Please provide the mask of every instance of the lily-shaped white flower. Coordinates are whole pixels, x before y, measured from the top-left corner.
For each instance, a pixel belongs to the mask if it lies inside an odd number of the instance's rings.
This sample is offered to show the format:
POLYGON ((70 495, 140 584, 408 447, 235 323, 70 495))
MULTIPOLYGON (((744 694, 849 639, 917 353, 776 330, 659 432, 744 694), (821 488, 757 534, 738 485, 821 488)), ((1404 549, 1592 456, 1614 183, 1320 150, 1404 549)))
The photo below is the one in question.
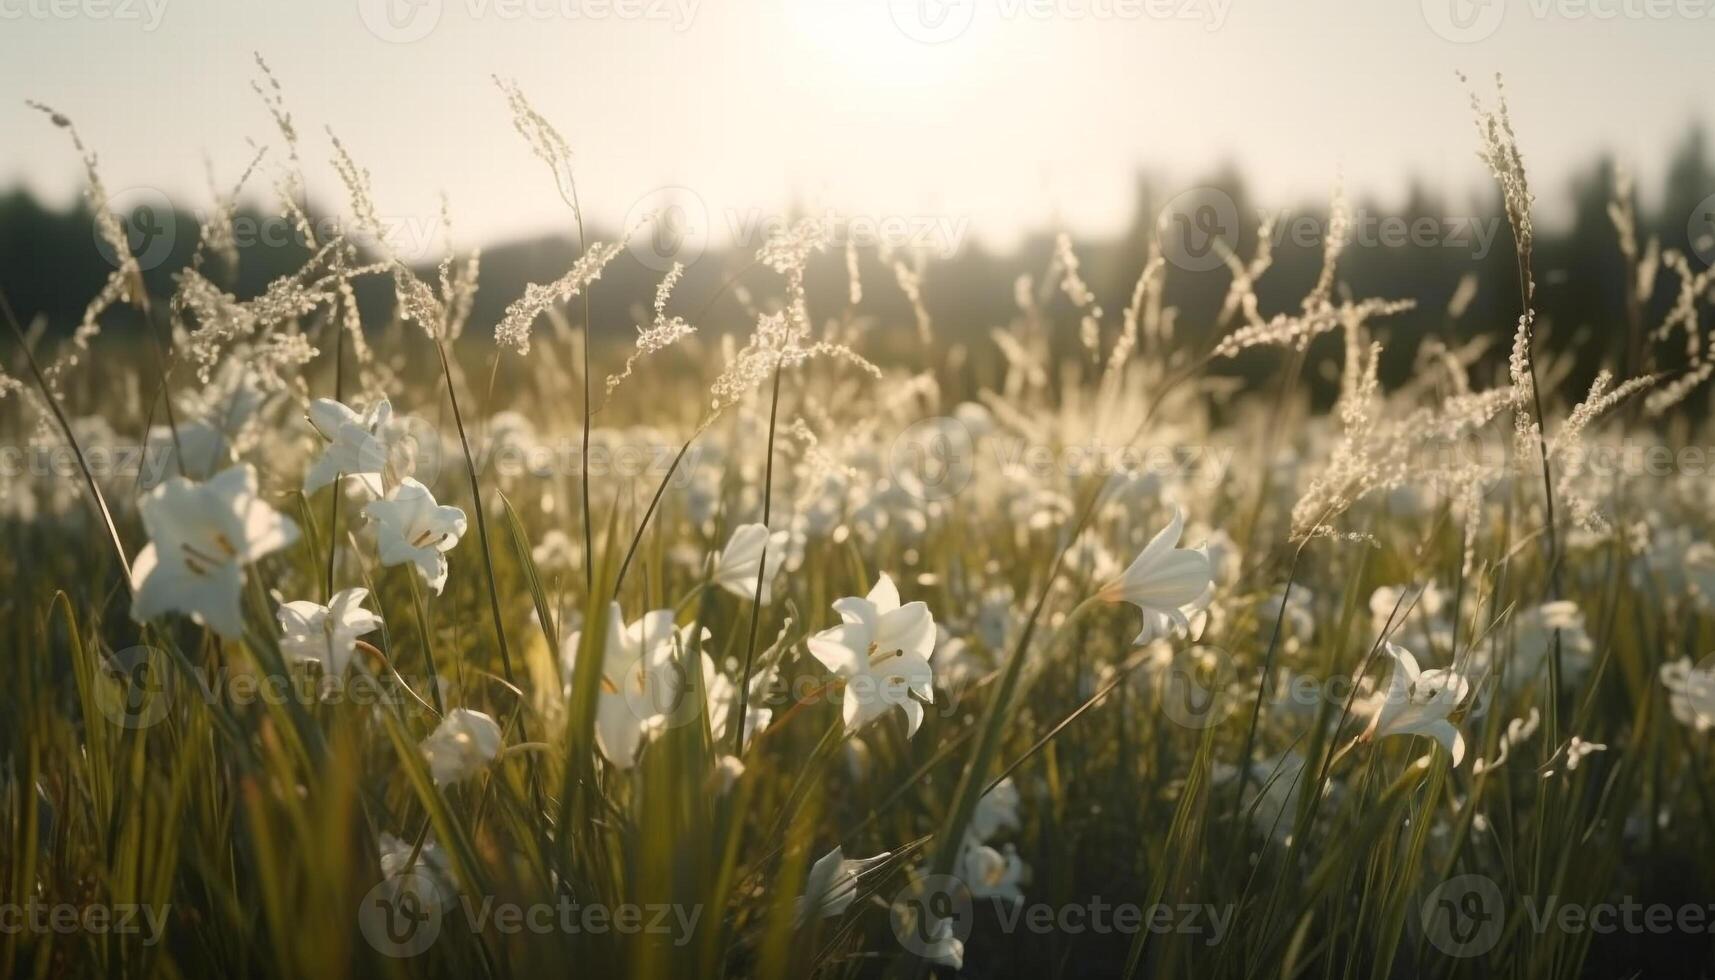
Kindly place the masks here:
POLYGON ((975 898, 997 898, 1012 904, 1022 903, 1024 899, 1021 885, 1028 881, 1029 867, 1018 855, 1013 845, 1007 843, 1002 851, 979 843, 965 846, 962 856, 960 877, 975 898))
POLYGON ((430 490, 413 478, 406 478, 385 498, 369 502, 362 513, 377 523, 380 561, 386 567, 410 562, 416 565, 426 584, 438 595, 444 587, 448 572, 448 564, 444 553, 455 547, 467 528, 466 516, 460 507, 438 505, 430 490))
POLYGON ((400 879, 401 889, 412 894, 424 910, 438 916, 457 901, 458 890, 450 859, 434 840, 425 841, 419 850, 413 843, 384 832, 380 835, 378 847, 381 870, 387 879, 400 879), (417 859, 412 861, 413 852, 417 859))
MULTIPOLYGON (((620 769, 632 768, 647 738, 673 722, 678 712, 687 708, 680 696, 685 688, 681 657, 692 640, 693 625, 677 627, 672 610, 649 611, 633 623, 625 624, 618 603, 610 605, 597 706, 596 743, 605 758, 620 769)), ((562 652, 562 668, 567 678, 573 677, 581 643, 581 630, 567 639, 562 652)))
POLYGON ((770 605, 772 585, 786 557, 789 532, 783 530, 770 533, 764 524, 749 523, 736 527, 716 564, 713 579, 714 584, 743 599, 755 599, 758 575, 766 564, 762 577, 761 605, 770 605))
POLYGON ((809 873, 804 894, 797 897, 794 907, 799 927, 816 917, 836 917, 843 914, 857 897, 859 877, 871 869, 884 863, 890 858, 892 852, 885 852, 870 858, 848 860, 844 857, 842 848, 837 846, 814 863, 809 873))
POLYGON ((381 616, 361 607, 369 592, 363 588, 351 588, 335 593, 326 606, 304 600, 283 603, 276 613, 283 630, 281 649, 286 659, 297 662, 318 662, 327 676, 344 676, 359 637, 383 626, 381 616))
POLYGON ((245 463, 222 471, 201 484, 181 477, 170 478, 140 498, 139 511, 151 539, 132 563, 133 617, 141 623, 168 611, 181 611, 225 636, 238 637, 244 631, 240 600, 245 565, 298 539, 297 525, 259 499, 256 471, 245 463))
POLYGON ((227 433, 201 420, 180 420, 175 426, 161 425, 151 427, 147 433, 144 460, 139 482, 144 489, 150 489, 159 484, 166 475, 176 473, 192 479, 206 479, 219 469, 231 464, 233 457, 231 440, 227 433))
POLYGON ((828 669, 846 681, 842 713, 848 734, 858 730, 897 706, 907 718, 908 736, 916 732, 924 716, 922 702, 933 703, 933 670, 929 661, 935 649, 936 631, 932 615, 921 600, 901 605, 897 587, 885 573, 865 598, 847 597, 832 603, 844 623, 814 635, 806 642, 811 653, 828 669))
POLYGON ((1121 575, 1098 591, 1097 598, 1110 603, 1127 602, 1138 606, 1143 614, 1143 627, 1132 643, 1139 646, 1172 632, 1189 633, 1189 615, 1207 604, 1213 588, 1212 566, 1205 548, 1185 549, 1177 546, 1183 532, 1184 516, 1181 510, 1175 509, 1173 519, 1145 547, 1121 575))
POLYGON ((1706 666, 1694 666, 1688 657, 1662 664, 1659 670, 1660 681, 1668 691, 1671 712, 1677 721, 1700 732, 1715 728, 1715 671, 1706 666))
POLYGON ((969 834, 979 841, 986 841, 1003 830, 1010 829, 1015 830, 1020 827, 1020 795, 1011 777, 1003 779, 978 800, 969 823, 969 834))
POLYGON ((503 746, 502 730, 492 717, 482 712, 464 708, 457 708, 447 712, 438 726, 420 745, 434 780, 439 786, 458 782, 480 773, 496 758, 503 746))
MULTIPOLYGON (((733 679, 717 670, 711 657, 703 654, 704 690, 708 704, 710 732, 715 742, 721 745, 729 736, 730 719, 737 713, 738 685, 733 679)), ((773 711, 764 705, 764 695, 776 677, 773 669, 760 669, 752 676, 746 708, 744 744, 748 745, 757 734, 764 730, 772 719, 773 711)))
POLYGON ((383 475, 389 466, 389 449, 385 439, 385 430, 392 417, 392 409, 386 397, 379 399, 361 414, 335 399, 321 398, 313 401, 308 410, 308 421, 329 444, 306 474, 303 491, 308 494, 327 486, 342 476, 356 479, 372 496, 379 497, 384 493, 383 475))
POLYGON ((924 914, 930 916, 927 932, 927 942, 919 952, 928 963, 951 968, 956 971, 962 970, 965 949, 963 941, 955 934, 953 918, 936 918, 925 909, 924 914))
POLYGON ((1389 641, 1383 649, 1395 662, 1390 677, 1388 689, 1362 737, 1365 741, 1391 735, 1426 735, 1441 743, 1449 752, 1454 766, 1459 766, 1464 754, 1465 742, 1462 733, 1447 718, 1469 694, 1471 684, 1463 675, 1444 669, 1420 670, 1413 653, 1389 641))
MULTIPOLYGON (((1503 660, 1502 688, 1510 695, 1531 687, 1547 669, 1556 631, 1559 633, 1561 682, 1562 689, 1575 687, 1593 667, 1595 646, 1585 627, 1585 616, 1574 601, 1562 600, 1545 603, 1520 613, 1514 620, 1514 639, 1510 658, 1503 660)), ((1490 641, 1480 653, 1488 658, 1496 644, 1490 641)))

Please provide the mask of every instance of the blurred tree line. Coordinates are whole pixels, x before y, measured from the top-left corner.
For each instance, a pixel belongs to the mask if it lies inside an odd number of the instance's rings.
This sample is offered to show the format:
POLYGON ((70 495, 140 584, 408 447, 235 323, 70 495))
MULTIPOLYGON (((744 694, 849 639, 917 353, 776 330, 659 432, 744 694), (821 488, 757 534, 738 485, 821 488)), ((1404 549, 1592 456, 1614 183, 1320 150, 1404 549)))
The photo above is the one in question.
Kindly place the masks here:
MULTIPOLYGON (((1410 372, 1420 340, 1433 334, 1451 345, 1489 338, 1485 363, 1502 372, 1520 308, 1513 244, 1497 192, 1457 203, 1418 185, 1397 208, 1359 197, 1346 203, 1353 220, 1337 280, 1343 295, 1415 300, 1416 310, 1371 323, 1385 347, 1383 382, 1396 383, 1410 372)), ((1569 188, 1538 189, 1538 212, 1564 218, 1538 224, 1535 246, 1540 344, 1572 358, 1566 382, 1579 397, 1599 367, 1626 368, 1630 339, 1625 266, 1609 211, 1616 194, 1615 161, 1601 156, 1580 170, 1569 188)), ((99 250, 87 206, 49 210, 23 189, 0 196, 0 282, 21 317, 44 319, 51 334, 63 335, 75 325, 112 266, 99 250)), ((937 345, 965 345, 971 383, 990 381, 996 363, 983 338, 1016 316, 1014 284, 1022 274, 1041 280, 1051 266, 1055 235, 1045 230, 1004 255, 970 240, 951 258, 930 260, 922 271, 923 299, 932 316, 937 345)), ((1228 166, 1199 183, 1231 200, 1238 228, 1220 230, 1242 259, 1255 254, 1264 215, 1273 214, 1273 264, 1256 286, 1262 315, 1294 311, 1320 273, 1328 204, 1271 210, 1247 191, 1241 175, 1228 166)), ((1674 152, 1654 208, 1634 199, 1640 249, 1652 239, 1686 255, 1694 271, 1715 258, 1714 214, 1705 214, 1715 183, 1702 128, 1692 128, 1674 152)), ((1140 175, 1130 227, 1118 238, 1076 241, 1084 276, 1112 321, 1127 304, 1163 213, 1176 195, 1140 175)), ((560 277, 577 256, 577 241, 570 235, 487 246, 467 338, 483 339, 526 285, 560 277)), ((736 284, 751 284, 753 296, 769 296, 776 288, 751 260, 753 248, 727 254, 711 249, 689 266, 671 307, 707 333, 749 329, 736 284)), ((630 345, 635 323, 646 321, 659 271, 622 252, 592 291, 597 344, 630 345)), ((870 356, 916 356, 915 316, 891 269, 870 247, 859 251, 865 298, 860 311, 876 323, 870 356)), ((1179 309, 1175 338, 1195 351, 1207 350, 1230 276, 1225 267, 1195 271, 1168 265, 1164 301, 1179 309)), ((134 250, 153 249, 144 278, 152 294, 166 296, 196 246, 197 218, 176 208, 169 219, 148 212, 130 215, 134 250)), ((239 264, 213 277, 239 299, 254 296, 271 280, 298 270, 311 254, 292 234, 239 234, 239 264)), ((837 316, 847 297, 845 250, 836 246, 811 265, 812 314, 837 316)), ((372 276, 357 289, 366 324, 383 325, 393 316, 391 284, 372 276)), ((1640 312, 1646 329, 1660 322, 1678 285, 1665 269, 1640 312)), ((1046 308, 1066 323, 1059 340, 1068 355, 1077 346, 1076 315, 1061 295, 1046 308)), ((1229 373, 1255 378, 1279 355, 1262 350, 1224 367, 1229 373)), ((241 229, 283 229, 283 222, 245 206, 236 218, 241 229)), ((109 337, 142 328, 130 310, 114 310, 104 319, 109 337)), ((1323 401, 1332 393, 1329 371, 1306 371, 1323 401)), ((1338 356, 1339 340, 1325 336, 1315 349, 1338 356)), ((419 270, 432 283, 433 267, 419 270)))

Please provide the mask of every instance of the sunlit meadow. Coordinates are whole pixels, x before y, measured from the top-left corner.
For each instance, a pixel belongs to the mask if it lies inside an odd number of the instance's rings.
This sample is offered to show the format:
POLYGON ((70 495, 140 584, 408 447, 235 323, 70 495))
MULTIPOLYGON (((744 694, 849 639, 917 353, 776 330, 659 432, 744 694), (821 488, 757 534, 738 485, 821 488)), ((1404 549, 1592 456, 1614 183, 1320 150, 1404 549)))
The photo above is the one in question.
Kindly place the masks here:
POLYGON ((1528 140, 1493 83, 1472 83, 1476 150, 1496 180, 1517 272, 1492 347, 1424 341, 1407 384, 1383 385, 1375 327, 1410 304, 1349 293, 1340 276, 1348 206, 1335 191, 1320 276, 1298 304, 1273 310, 1255 295, 1271 253, 1213 246, 1230 287, 1213 330, 1188 331, 1163 289, 1182 269, 1157 239, 1122 309, 1099 304, 1069 236, 1014 291, 1010 316, 972 344, 944 339, 920 291, 937 270, 918 254, 841 240, 814 218, 776 228, 707 297, 681 299, 679 266, 666 267, 629 322, 592 322, 588 299, 656 213, 609 241, 585 240, 573 146, 515 85, 494 94, 579 237, 576 263, 513 299, 499 323, 471 323, 481 257, 449 235, 438 268, 389 254, 365 163, 294 111, 289 86, 259 64, 256 91, 277 125, 269 148, 207 215, 170 294, 152 295, 102 183, 93 133, 43 106, 40 128, 79 165, 115 267, 73 336, 49 338, 8 305, 0 393, 12 452, 3 475, 0 967, 9 975, 202 976, 1696 976, 1710 964, 1714 585, 1709 462, 1676 452, 1709 433, 1686 408, 1712 371, 1704 263, 1640 239, 1625 196, 1610 208, 1613 251, 1627 265, 1634 357, 1575 391, 1537 334, 1528 140), (238 193, 262 192, 312 257, 256 295, 233 293, 238 193), (305 208, 308 169, 335 173, 347 193, 337 222, 305 208), (1332 340, 1333 404, 1312 398, 1306 351, 1332 340), (391 320, 365 323, 354 289, 381 282, 396 298, 391 320), (1264 383, 1240 386, 1222 368, 1240 357, 1266 365, 1264 383), (905 298, 909 322, 878 323, 874 297, 905 298), (144 329, 102 329, 119 313, 143 314, 144 329))

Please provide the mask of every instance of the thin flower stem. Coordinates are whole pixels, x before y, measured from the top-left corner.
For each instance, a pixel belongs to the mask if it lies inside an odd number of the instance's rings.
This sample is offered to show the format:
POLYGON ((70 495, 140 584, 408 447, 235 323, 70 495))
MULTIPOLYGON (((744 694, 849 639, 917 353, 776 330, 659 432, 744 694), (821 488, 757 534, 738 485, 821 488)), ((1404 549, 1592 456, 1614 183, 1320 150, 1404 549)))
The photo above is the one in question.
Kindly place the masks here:
MULTIPOLYGON (((761 598, 767 567, 767 538, 765 537, 761 553, 749 627, 748 643, 738 693, 739 698, 736 716, 735 755, 742 757, 747 716, 749 687, 763 606, 761 598)), ((766 532, 771 518, 772 479, 776 425, 781 382, 783 358, 777 358, 774 375, 770 409, 763 503, 763 524, 766 532)))
MULTIPOLYGON (((334 591, 335 567, 338 545, 338 527, 342 489, 343 474, 336 473, 332 486, 328 538, 328 550, 324 590, 326 601, 330 602, 334 591)), ((343 332, 336 323, 334 333, 334 374, 333 397, 335 401, 341 401, 343 396, 343 332)))

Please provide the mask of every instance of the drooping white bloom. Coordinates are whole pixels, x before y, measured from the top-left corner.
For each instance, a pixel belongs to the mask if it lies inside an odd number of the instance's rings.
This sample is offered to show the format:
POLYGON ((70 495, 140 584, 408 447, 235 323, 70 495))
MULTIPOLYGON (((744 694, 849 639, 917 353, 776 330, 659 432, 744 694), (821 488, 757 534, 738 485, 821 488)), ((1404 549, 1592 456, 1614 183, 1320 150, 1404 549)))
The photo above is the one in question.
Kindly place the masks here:
POLYGON ((1547 668, 1553 647, 1555 630, 1559 631, 1561 650, 1561 684, 1563 688, 1575 686, 1593 667, 1594 644, 1587 632, 1583 613, 1573 601, 1561 600, 1541 604, 1519 615, 1514 622, 1514 641, 1511 656, 1503 662, 1502 688, 1510 694, 1530 687, 1547 668))
POLYGON ((1540 710, 1533 706, 1526 717, 1511 719, 1502 735, 1498 739, 1496 757, 1491 761, 1480 759, 1474 761, 1472 769, 1473 776, 1500 768, 1509 759, 1512 748, 1521 744, 1535 733, 1540 723, 1540 710))
POLYGON ((857 897, 859 877, 871 869, 884 863, 890 858, 892 852, 884 852, 873 857, 860 859, 845 859, 841 847, 837 846, 814 863, 809 873, 804 894, 796 897, 795 912, 799 927, 817 917, 836 917, 843 914, 857 897))
POLYGON ((277 612, 283 633, 281 644, 282 653, 291 662, 319 662, 327 676, 343 676, 353 654, 357 638, 383 626, 381 616, 361 607, 369 592, 363 588, 351 588, 335 593, 326 606, 304 600, 283 603, 277 612))
POLYGON ((1390 638, 1445 651, 1452 647, 1454 631, 1452 595, 1432 581, 1420 587, 1409 585, 1377 587, 1372 594, 1369 601, 1373 629, 1380 633, 1385 627, 1391 627, 1390 638))
MULTIPOLYGON (((632 624, 626 624, 617 602, 610 605, 597 706, 596 741, 603 756, 620 769, 632 768, 647 737, 668 724, 674 712, 683 708, 681 656, 700 656, 691 645, 694 626, 676 627, 672 610, 649 611, 632 624)), ((583 637, 581 631, 570 635, 562 650, 562 671, 569 680, 573 676, 583 637)))
POLYGON ((1021 826, 1019 813, 1020 795, 1011 777, 1003 779, 992 789, 979 798, 971 816, 968 831, 977 841, 987 841, 1004 830, 1016 830, 1021 826))
POLYGON ((1462 733, 1447 719, 1471 691, 1468 679, 1452 671, 1440 669, 1420 670, 1414 655, 1403 647, 1388 641, 1384 651, 1395 661, 1388 686, 1364 736, 1365 740, 1392 735, 1426 735, 1441 743, 1449 752, 1454 766, 1459 765, 1464 755, 1465 743, 1462 733))
POLYGON ((748 523, 735 528, 715 567, 713 583, 746 601, 755 598, 758 574, 763 571, 760 603, 765 606, 771 603, 772 582, 777 576, 787 553, 789 532, 783 530, 770 533, 764 524, 748 523))
POLYGON ((386 428, 393 414, 387 398, 380 398, 362 414, 335 400, 321 397, 310 404, 308 415, 309 422, 329 444, 306 474, 303 491, 308 494, 327 486, 342 476, 356 479, 372 496, 379 497, 384 493, 383 475, 389 466, 389 449, 385 439, 386 428))
POLYGON ((420 745, 434 780, 439 786, 458 782, 480 773, 495 759, 503 746, 502 732, 493 718, 482 712, 464 708, 457 708, 447 712, 438 726, 420 745))
POLYGON ((174 476, 144 495, 138 507, 150 540, 132 563, 133 617, 141 623, 168 611, 182 612, 227 637, 238 637, 244 632, 240 598, 245 577, 244 566, 295 541, 300 533, 295 523, 259 499, 255 468, 245 464, 224 470, 202 484, 174 476))
POLYGON ((402 879, 401 886, 416 898, 423 910, 433 915, 439 915, 457 901, 458 889, 449 858, 434 840, 426 841, 420 849, 414 849, 413 843, 384 832, 380 835, 378 848, 381 870, 387 879, 402 879), (413 850, 416 850, 416 861, 412 861, 413 850))
POLYGON ((1018 855, 1014 846, 1007 843, 1001 851, 980 843, 965 846, 962 855, 960 877, 975 898, 997 898, 1013 904, 1023 903, 1024 898, 1022 886, 1029 879, 1029 867, 1018 855))
POLYGON ((257 384, 255 374, 242 359, 225 360, 216 378, 199 392, 187 393, 178 398, 172 424, 153 425, 148 433, 139 486, 148 490, 172 473, 200 481, 231 464, 236 454, 249 446, 254 430, 253 422, 268 396, 257 384))
POLYGON ((1213 583, 1211 563, 1205 549, 1182 549, 1177 546, 1183 531, 1184 514, 1177 508, 1170 523, 1152 539, 1126 569, 1097 593, 1097 597, 1106 602, 1127 602, 1138 606, 1143 615, 1143 625, 1133 644, 1140 646, 1171 632, 1186 633, 1190 630, 1189 615, 1207 603, 1213 583))
POLYGON ((1669 693, 1669 706, 1676 720, 1701 732, 1715 728, 1715 671, 1707 667, 1694 667, 1688 658, 1682 657, 1675 661, 1663 664, 1659 670, 1660 680, 1669 693))
POLYGON ((557 529, 550 529, 532 550, 532 559, 539 569, 546 572, 569 571, 577 565, 578 548, 564 531, 557 529))
POLYGON ((956 971, 962 970, 965 949, 964 944, 954 931, 954 919, 936 917, 925 909, 921 913, 929 917, 925 934, 927 941, 918 952, 925 960, 933 964, 948 967, 956 971))
POLYGON ((1584 741, 1580 736, 1573 735, 1566 747, 1566 770, 1575 771, 1585 757, 1596 752, 1606 751, 1609 747, 1605 744, 1584 741))
POLYGON ((866 598, 845 597, 832 604, 844 622, 808 638, 808 649, 825 667, 846 681, 842 714, 849 734, 858 730, 897 706, 906 715, 908 736, 915 733, 923 720, 923 703, 933 703, 933 671, 929 658, 934 654, 936 631, 932 615, 921 600, 901 605, 897 588, 887 574, 882 574, 866 598))
POLYGON ((224 432, 201 420, 179 420, 176 425, 158 425, 150 428, 147 435, 144 460, 139 482, 144 489, 152 489, 167 475, 176 473, 192 479, 205 480, 216 471, 232 462, 231 441, 224 432))
POLYGON ((731 755, 722 755, 716 760, 714 772, 714 782, 718 792, 723 795, 728 792, 743 775, 746 767, 738 757, 731 755))
MULTIPOLYGON (((717 670, 712 658, 703 654, 704 690, 708 705, 711 737, 718 743, 723 743, 730 737, 729 722, 737 712, 738 684, 728 675, 717 670)), ((763 696, 776 675, 773 669, 757 670, 750 682, 746 710, 744 744, 748 745, 755 736, 766 728, 773 715, 773 710, 763 704, 763 696)))
POLYGON ((448 564, 444 553, 455 547, 468 526, 465 515, 461 508, 438 504, 429 489, 413 478, 406 478, 385 498, 369 502, 364 509, 364 515, 378 523, 378 544, 381 563, 386 567, 410 562, 416 565, 426 584, 438 595, 444 587, 448 572, 448 564))

